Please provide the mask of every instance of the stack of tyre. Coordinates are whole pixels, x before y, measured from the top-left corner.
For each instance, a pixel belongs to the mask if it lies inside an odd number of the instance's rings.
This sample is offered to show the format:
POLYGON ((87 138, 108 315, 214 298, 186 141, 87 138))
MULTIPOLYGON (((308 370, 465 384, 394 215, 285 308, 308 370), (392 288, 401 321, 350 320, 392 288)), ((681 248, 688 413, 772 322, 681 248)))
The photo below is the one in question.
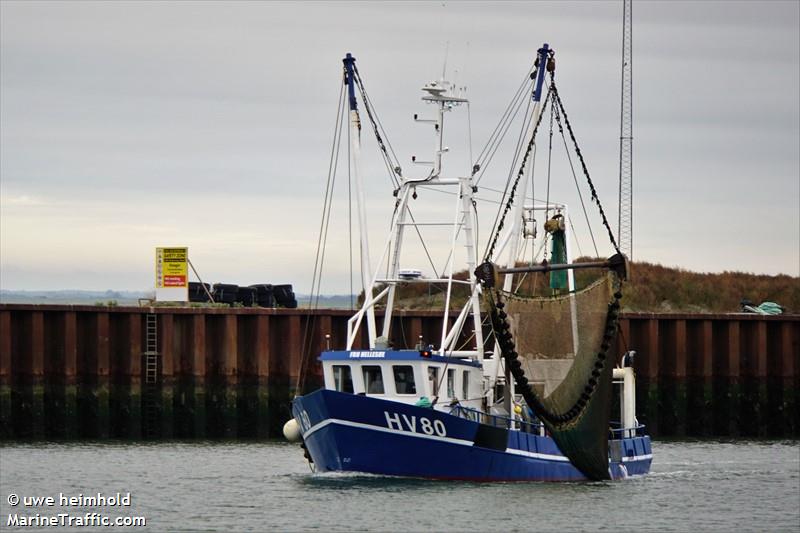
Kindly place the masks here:
POLYGON ((291 284, 274 285, 270 284, 258 284, 247 286, 241 286, 233 284, 216 283, 212 286, 206 283, 189 282, 189 302, 207 303, 211 301, 209 294, 215 303, 224 303, 230 305, 239 304, 249 307, 257 307, 274 308, 279 307, 297 309, 298 303, 291 284))
POLYGON ((217 283, 213 285, 213 290, 212 295, 215 303, 224 303, 232 305, 237 302, 238 292, 239 288, 238 285, 230 284, 217 283))
POLYGON ((210 284, 195 282, 189 282, 189 301, 192 302, 205 303, 211 301, 209 297, 212 289, 210 284))
POLYGON ((285 284, 283 285, 274 285, 273 288, 275 301, 278 306, 288 308, 297 308, 297 302, 292 284, 285 284))

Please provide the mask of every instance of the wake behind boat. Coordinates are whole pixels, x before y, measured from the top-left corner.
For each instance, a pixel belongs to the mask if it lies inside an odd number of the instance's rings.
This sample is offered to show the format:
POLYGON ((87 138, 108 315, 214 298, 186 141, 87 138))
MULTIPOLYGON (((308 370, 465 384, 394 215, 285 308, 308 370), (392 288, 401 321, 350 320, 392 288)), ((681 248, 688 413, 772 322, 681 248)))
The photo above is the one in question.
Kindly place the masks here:
MULTIPOLYGON (((476 193, 492 151, 483 151, 467 176, 447 176, 443 171, 443 121, 448 112, 469 102, 460 90, 444 79, 424 85, 422 100, 436 107, 435 118, 421 121, 434 125, 436 148, 426 176, 407 178, 394 158, 351 54, 345 56, 342 104, 349 118, 350 153, 360 235, 363 305, 349 320, 344 350, 325 350, 320 356, 325 388, 293 399, 293 417, 283 429, 287 439, 301 442, 307 457, 318 471, 347 471, 428 478, 491 481, 562 481, 616 479, 648 473, 652 458, 650 439, 635 418, 635 381, 631 352, 619 358, 609 353, 615 334, 627 263, 615 243, 556 87, 554 52, 546 44, 538 51, 527 91, 518 92, 517 103, 528 102, 515 160, 516 174, 509 177, 490 240, 479 262, 476 193), (556 123, 562 135, 568 131, 615 253, 605 261, 571 263, 568 206, 548 201, 541 205, 524 194, 531 178, 538 129, 549 105, 551 144, 556 123), (359 96, 395 185, 391 228, 376 269, 371 268, 363 184, 360 176, 361 128, 359 96), (405 334, 396 335, 392 318, 400 291, 419 284, 438 288, 443 296, 440 328, 406 348, 405 334), (422 237, 422 226, 448 227, 450 238, 443 267, 425 277, 403 252, 409 238, 422 237), (414 217, 412 206, 419 190, 448 191, 453 202, 445 220, 414 217), (594 280, 581 279, 576 290, 576 270, 599 272, 594 280), (618 397, 619 422, 611 422, 614 398, 618 397), (538 234, 536 220, 544 217, 544 231, 538 234), (550 257, 534 263, 535 250, 550 257), (358 349, 363 337, 369 348, 358 349), (526 249, 534 254, 522 262, 526 249), (382 317, 374 311, 383 306, 382 317)), ((509 126, 502 119, 487 147, 499 143, 509 126)), ((330 205, 327 195, 322 228, 327 228, 330 205)), ((319 252, 314 281, 318 291, 321 262, 319 252)))

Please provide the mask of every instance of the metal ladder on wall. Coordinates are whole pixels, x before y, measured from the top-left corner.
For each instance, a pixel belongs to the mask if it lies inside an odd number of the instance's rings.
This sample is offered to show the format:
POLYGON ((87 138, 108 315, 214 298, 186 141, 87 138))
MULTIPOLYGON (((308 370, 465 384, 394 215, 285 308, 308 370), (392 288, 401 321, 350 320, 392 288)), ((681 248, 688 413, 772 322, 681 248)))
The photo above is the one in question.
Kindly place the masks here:
POLYGON ((159 382, 158 324, 158 316, 154 313, 148 313, 146 317, 145 330, 145 350, 143 354, 144 364, 144 388, 142 397, 144 412, 142 432, 145 438, 155 438, 160 435, 159 426, 160 419, 158 386, 159 382))
POLYGON ((158 380, 158 340, 157 315, 149 312, 146 316, 146 325, 145 348, 144 357, 145 355, 145 384, 150 385, 157 384, 158 380))

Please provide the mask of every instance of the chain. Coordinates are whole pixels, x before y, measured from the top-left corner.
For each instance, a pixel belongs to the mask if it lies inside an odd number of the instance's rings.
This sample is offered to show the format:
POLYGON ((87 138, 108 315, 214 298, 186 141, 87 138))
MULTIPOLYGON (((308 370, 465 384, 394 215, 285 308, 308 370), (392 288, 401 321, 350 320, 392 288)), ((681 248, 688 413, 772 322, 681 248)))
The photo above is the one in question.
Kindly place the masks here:
POLYGON ((524 173, 527 162, 533 146, 535 142, 536 135, 547 105, 551 97, 549 90, 546 97, 542 105, 542 109, 535 125, 529 142, 526 149, 521 165, 510 192, 509 196, 495 232, 490 246, 485 255, 485 260, 489 261, 493 254, 500 234, 504 226, 505 219, 513 204, 517 187, 524 173))

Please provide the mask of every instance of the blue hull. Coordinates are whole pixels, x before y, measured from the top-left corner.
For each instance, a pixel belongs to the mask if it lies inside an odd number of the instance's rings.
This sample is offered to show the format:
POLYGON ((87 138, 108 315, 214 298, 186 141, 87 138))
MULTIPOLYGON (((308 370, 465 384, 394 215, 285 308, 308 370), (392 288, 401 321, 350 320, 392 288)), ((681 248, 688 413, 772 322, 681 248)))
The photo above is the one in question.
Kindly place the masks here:
MULTIPOLYGON (((319 471, 349 471, 412 477, 490 481, 578 481, 587 479, 561 453, 551 438, 514 430, 499 429, 434 410, 365 396, 341 393, 323 389, 294 400, 293 413, 301 428, 306 448, 319 471)), ((619 456, 609 462, 610 473, 613 480, 649 472, 652 457, 650 439, 645 435, 609 442, 619 456)))

